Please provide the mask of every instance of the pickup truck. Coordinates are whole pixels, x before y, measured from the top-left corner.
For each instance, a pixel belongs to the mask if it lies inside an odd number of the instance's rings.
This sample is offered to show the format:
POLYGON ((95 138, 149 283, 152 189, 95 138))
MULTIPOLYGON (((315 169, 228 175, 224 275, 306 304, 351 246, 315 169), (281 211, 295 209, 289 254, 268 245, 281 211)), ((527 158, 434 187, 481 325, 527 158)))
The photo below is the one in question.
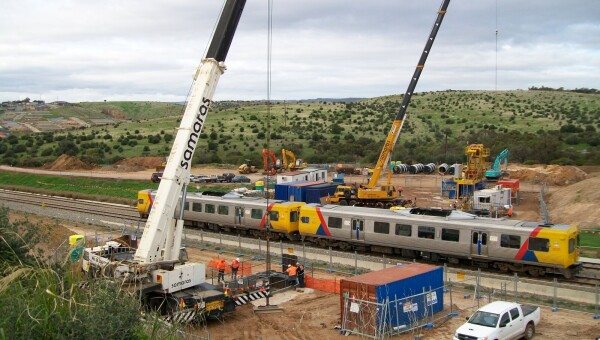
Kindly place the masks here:
POLYGON ((477 340, 481 339, 494 340, 521 339, 519 338, 532 339, 535 333, 535 329, 541 319, 539 307, 529 306, 511 302, 501 301, 496 301, 484 306, 467 318, 467 322, 457 329, 453 338, 455 340, 477 340))

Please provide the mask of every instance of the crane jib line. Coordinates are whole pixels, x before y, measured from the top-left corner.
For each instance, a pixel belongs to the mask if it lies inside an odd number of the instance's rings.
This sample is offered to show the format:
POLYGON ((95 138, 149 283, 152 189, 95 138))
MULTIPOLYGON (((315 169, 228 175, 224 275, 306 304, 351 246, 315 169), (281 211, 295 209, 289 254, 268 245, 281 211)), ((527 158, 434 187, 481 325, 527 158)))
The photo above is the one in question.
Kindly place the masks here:
POLYGON ((187 144, 187 148, 183 155, 185 159, 180 162, 180 166, 185 169, 189 169, 190 164, 197 142, 199 136, 205 121, 204 119, 208 111, 211 104, 211 100, 203 97, 203 104, 200 106, 196 120, 193 126, 193 133, 190 134, 187 144))

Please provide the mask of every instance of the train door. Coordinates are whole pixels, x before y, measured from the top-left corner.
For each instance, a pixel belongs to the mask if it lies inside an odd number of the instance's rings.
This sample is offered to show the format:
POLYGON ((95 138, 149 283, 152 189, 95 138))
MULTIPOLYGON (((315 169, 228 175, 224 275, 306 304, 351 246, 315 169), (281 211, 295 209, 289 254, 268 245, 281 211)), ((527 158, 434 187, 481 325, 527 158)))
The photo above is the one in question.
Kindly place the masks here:
POLYGON ((234 223, 237 227, 239 225, 243 226, 245 224, 244 221, 244 207, 240 206, 235 206, 235 214, 234 219, 235 219, 234 223))
POLYGON ((488 233, 481 231, 473 231, 472 233, 471 254, 479 256, 488 256, 487 240, 488 242, 488 233))
POLYGON ((360 219, 354 218, 351 221, 351 238, 354 240, 364 240, 364 219, 360 219))

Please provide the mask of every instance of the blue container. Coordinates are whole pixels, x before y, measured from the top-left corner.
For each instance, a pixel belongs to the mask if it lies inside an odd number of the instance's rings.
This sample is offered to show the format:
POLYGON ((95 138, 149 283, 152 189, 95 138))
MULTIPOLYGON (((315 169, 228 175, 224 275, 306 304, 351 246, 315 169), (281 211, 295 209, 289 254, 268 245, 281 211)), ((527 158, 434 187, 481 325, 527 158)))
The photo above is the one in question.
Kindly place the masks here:
POLYGON ((377 320, 377 329, 384 329, 384 326, 395 327, 409 324, 426 316, 428 317, 443 310, 443 267, 415 263, 411 263, 381 270, 341 280, 340 284, 341 310, 351 325, 356 317, 377 320), (346 296, 357 300, 349 300, 350 303, 364 301, 376 302, 383 305, 389 303, 385 308, 373 308, 368 312, 373 315, 358 315, 344 305, 346 296), (382 314, 385 309, 388 315, 382 314))
POLYGON ((291 185, 301 183, 306 181, 299 181, 297 182, 292 182, 280 183, 275 185, 275 199, 277 200, 288 201, 289 197, 289 188, 291 185))
POLYGON ((337 183, 323 183, 325 184, 316 185, 306 188, 306 203, 320 203, 321 198, 329 195, 333 195, 338 185, 337 183))
POLYGON ((312 181, 308 182, 299 183, 297 182, 289 186, 288 191, 288 196, 287 200, 297 202, 305 202, 306 198, 306 190, 310 187, 316 185, 324 183, 320 181, 312 181))

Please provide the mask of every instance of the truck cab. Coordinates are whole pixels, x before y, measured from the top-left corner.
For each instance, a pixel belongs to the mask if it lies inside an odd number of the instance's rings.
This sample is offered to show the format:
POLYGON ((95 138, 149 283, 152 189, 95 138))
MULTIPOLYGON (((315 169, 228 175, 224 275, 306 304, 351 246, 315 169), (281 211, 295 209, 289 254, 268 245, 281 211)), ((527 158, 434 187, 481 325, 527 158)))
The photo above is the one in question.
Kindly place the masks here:
POLYGON ((535 329, 540 320, 540 308, 511 302, 501 301, 495 301, 477 310, 474 314, 467 318, 467 322, 457 329, 453 338, 455 340, 487 339, 491 340, 495 339, 502 340, 518 339, 522 338, 529 339, 533 338, 535 333, 535 329))

